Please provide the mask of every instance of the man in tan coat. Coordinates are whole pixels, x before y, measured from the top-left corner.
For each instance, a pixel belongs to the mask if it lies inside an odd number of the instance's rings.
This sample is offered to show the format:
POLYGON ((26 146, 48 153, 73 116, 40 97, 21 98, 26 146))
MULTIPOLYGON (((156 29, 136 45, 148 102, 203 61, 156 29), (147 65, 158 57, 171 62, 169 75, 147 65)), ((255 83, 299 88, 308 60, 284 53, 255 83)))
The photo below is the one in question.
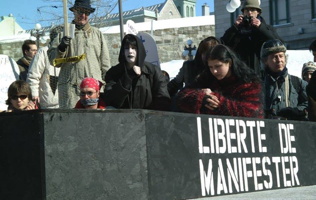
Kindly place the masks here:
POLYGON ((58 36, 53 42, 51 47, 48 52, 51 64, 55 58, 67 58, 77 56, 86 55, 73 62, 66 62, 58 64, 57 67, 61 67, 58 83, 59 99, 59 105, 61 109, 74 108, 77 101, 79 100, 80 86, 81 81, 86 77, 92 77, 104 83, 103 79, 107 70, 110 68, 110 61, 107 43, 102 34, 97 28, 93 27, 88 23, 89 15, 94 12, 95 9, 91 7, 90 0, 76 0, 74 6, 69 9, 74 13, 74 19, 72 23, 74 23, 76 28, 74 38, 60 34, 58 36))

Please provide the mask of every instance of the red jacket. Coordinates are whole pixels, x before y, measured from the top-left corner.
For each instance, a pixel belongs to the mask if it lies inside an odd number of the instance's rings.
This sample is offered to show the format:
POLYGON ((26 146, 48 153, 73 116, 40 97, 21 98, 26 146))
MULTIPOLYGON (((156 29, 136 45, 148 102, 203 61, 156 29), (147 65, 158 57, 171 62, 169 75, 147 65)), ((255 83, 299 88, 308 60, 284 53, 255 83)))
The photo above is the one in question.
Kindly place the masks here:
POLYGON ((252 117, 257 118, 264 118, 262 99, 261 84, 253 82, 249 83, 243 83, 233 78, 220 81, 213 81, 211 86, 205 87, 186 88, 178 93, 176 101, 176 105, 180 111, 199 114, 223 115, 226 116, 252 117), (206 108, 203 104, 203 100, 205 95, 200 88, 209 88, 213 91, 213 95, 217 96, 220 102, 220 104, 218 108, 214 110, 210 110, 206 108))

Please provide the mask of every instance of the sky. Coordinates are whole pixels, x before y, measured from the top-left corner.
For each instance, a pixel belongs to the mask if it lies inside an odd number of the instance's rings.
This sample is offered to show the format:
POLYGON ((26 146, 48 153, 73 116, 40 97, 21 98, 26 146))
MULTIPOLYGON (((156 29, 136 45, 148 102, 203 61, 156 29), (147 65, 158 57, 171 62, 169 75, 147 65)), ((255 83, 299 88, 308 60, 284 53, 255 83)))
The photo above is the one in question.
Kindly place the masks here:
MULTIPOLYGON (((47 21, 44 19, 60 18, 58 23, 63 23, 62 14, 62 0, 1 0, 0 7, 0 16, 7 16, 12 13, 17 22, 22 28, 26 30, 34 28, 36 23, 39 23, 43 26, 48 26, 57 21, 47 21), (56 14, 56 17, 52 17, 52 15, 47 13, 52 13, 56 14)), ((131 10, 136 8, 145 7, 165 2, 165 0, 122 0, 122 7, 123 11, 131 10)), ((196 15, 201 17, 202 13, 202 7, 206 2, 210 7, 211 12, 214 10, 213 3, 214 0, 197 0, 196 9, 196 15)), ((118 13, 118 7, 113 7, 117 1, 113 0, 111 6, 113 6, 107 9, 114 10, 110 13, 118 13)))

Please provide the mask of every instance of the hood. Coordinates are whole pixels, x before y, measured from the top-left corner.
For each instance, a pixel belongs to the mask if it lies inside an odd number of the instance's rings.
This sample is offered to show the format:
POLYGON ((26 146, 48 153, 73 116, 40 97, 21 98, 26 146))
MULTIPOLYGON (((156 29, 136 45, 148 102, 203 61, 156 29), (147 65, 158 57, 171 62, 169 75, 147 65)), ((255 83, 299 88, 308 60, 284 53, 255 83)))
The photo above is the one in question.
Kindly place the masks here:
POLYGON ((128 35, 125 35, 122 41, 120 51, 119 57, 118 59, 119 63, 126 63, 126 61, 124 51, 124 47, 126 43, 127 38, 134 38, 135 42, 136 40, 137 58, 136 65, 142 68, 143 68, 146 56, 146 53, 145 48, 142 41, 137 36, 130 34, 126 34, 128 35))

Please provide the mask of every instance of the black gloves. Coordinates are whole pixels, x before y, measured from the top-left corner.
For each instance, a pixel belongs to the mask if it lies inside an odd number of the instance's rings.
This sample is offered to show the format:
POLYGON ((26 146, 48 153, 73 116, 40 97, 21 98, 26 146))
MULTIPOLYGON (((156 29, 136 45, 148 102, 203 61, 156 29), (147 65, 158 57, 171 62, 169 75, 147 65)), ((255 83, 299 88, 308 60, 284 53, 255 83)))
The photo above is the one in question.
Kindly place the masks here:
POLYGON ((284 108, 280 110, 277 114, 277 115, 285 118, 291 120, 306 120, 306 113, 303 111, 297 109, 299 108, 295 108, 287 107, 288 108, 284 108))
POLYGON ((61 41, 61 42, 58 47, 58 48, 61 52, 65 52, 66 49, 70 44, 71 37, 67 36, 64 36, 61 41))
POLYGON ((311 97, 315 100, 316 100, 316 71, 314 71, 307 87, 306 88, 307 95, 311 97))

